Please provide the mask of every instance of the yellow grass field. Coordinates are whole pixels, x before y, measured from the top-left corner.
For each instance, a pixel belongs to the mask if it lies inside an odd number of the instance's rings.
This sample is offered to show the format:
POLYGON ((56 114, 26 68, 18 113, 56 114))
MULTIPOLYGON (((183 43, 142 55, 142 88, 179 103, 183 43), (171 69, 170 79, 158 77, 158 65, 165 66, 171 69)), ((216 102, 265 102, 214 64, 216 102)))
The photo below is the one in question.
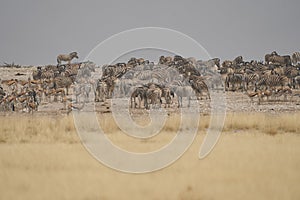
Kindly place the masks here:
MULTIPOLYGON (((105 166, 92 157, 83 146, 77 136, 72 116, 60 115, 51 116, 35 115, 14 115, 0 116, 1 123, 0 132, 0 199, 70 199, 74 200, 89 199, 175 199, 183 200, 246 199, 300 199, 300 133, 300 113, 278 114, 274 115, 261 113, 228 113, 226 119, 222 135, 212 152, 202 160, 198 160, 199 148, 205 136, 205 131, 209 124, 209 116, 201 117, 200 127, 195 140, 189 149, 180 159, 170 166, 158 171, 144 174, 128 174, 113 170, 105 166)), ((110 114, 100 114, 99 119, 100 123, 113 143, 127 150, 144 152, 156 149, 165 144, 172 139, 177 128, 174 121, 179 120, 178 116, 171 115, 162 132, 157 136, 147 139, 135 139, 124 134, 117 128, 110 114)))

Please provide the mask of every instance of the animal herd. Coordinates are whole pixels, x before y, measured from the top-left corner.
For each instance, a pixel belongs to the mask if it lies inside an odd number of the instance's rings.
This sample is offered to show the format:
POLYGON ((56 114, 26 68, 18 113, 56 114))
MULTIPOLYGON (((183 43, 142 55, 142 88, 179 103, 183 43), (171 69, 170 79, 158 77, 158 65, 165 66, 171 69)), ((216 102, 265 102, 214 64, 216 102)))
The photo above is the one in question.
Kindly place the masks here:
POLYGON ((32 72, 31 76, 24 80, 18 79, 1 80, 0 95, 0 111, 25 111, 30 112, 37 111, 39 106, 42 104, 46 104, 54 102, 62 102, 66 110, 70 111, 71 109, 76 107, 73 103, 73 99, 70 95, 70 88, 76 100, 82 96, 83 98, 88 99, 91 89, 90 85, 91 81, 90 77, 95 71, 95 63, 89 62, 72 63, 60 64, 56 65, 38 66, 32 72))
POLYGON ((291 55, 280 55, 275 51, 265 55, 265 61, 244 61, 241 55, 232 60, 226 60, 221 63, 219 57, 207 61, 197 60, 191 57, 187 58, 178 55, 172 56, 161 56, 156 63, 142 58, 131 58, 125 63, 117 63, 108 65, 98 66, 91 62, 71 63, 71 59, 78 58, 77 52, 73 52, 67 55, 57 55, 57 65, 38 66, 33 70, 31 75, 24 80, 16 79, 1 80, 0 91, 0 111, 23 111, 32 112, 38 110, 39 105, 54 102, 62 102, 65 110, 69 112, 75 108, 81 109, 91 99, 96 102, 104 102, 108 99, 115 98, 126 98, 130 99, 129 105, 132 109, 145 108, 145 109, 176 106, 177 107, 190 106, 190 100, 194 98, 205 101, 210 101, 210 91, 242 92, 252 100, 257 97, 259 103, 264 100, 279 100, 282 96, 284 100, 292 100, 294 96, 299 96, 298 90, 300 86, 300 53, 296 52, 291 55), (188 103, 184 105, 184 97, 188 103))

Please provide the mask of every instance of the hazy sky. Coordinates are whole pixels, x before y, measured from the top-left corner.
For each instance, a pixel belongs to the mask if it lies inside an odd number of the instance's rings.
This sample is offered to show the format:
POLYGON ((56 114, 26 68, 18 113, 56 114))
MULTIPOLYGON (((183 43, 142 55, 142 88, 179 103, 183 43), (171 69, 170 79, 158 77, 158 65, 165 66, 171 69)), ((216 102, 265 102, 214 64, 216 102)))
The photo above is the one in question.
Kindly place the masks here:
POLYGON ((30 0, 26 1, 0 0, 0 62, 14 62, 18 64, 55 64, 57 55, 61 53, 68 53, 72 51, 77 51, 82 59, 100 42, 112 35, 128 29, 147 26, 152 26, 170 28, 184 33, 195 39, 207 49, 211 56, 223 59, 232 59, 240 54, 247 60, 254 59, 263 60, 264 54, 275 50, 281 54, 290 54, 295 51, 300 51, 300 11, 300 0, 277 0, 263 1, 259 0, 233 1, 220 0, 194 1, 183 0, 179 1, 156 1, 152 0, 122 1, 66 1, 56 0, 46 1, 30 0))

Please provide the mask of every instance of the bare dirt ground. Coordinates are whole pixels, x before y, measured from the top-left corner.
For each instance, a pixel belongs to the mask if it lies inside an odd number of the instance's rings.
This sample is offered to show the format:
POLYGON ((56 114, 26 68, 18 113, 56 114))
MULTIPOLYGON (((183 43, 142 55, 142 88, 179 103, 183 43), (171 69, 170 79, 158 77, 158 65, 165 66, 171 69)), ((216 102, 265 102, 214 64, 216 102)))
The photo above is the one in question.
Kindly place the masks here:
MULTIPOLYGON (((256 99, 252 103, 247 95, 240 92, 226 92, 226 118, 222 134, 217 144, 211 153, 202 160, 198 159, 199 150, 210 122, 210 116, 211 104, 206 100, 199 101, 201 117, 198 133, 192 145, 182 157, 170 166, 155 172, 143 174, 130 174, 119 172, 105 166, 93 158, 83 146, 76 132, 72 115, 66 115, 62 109, 64 105, 59 102, 41 105, 38 111, 32 114, 24 113, 0 113, 0 199, 97 199, 176 199, 180 200, 251 199, 300 199, 300 193, 299 187, 300 181, 300 123, 298 123, 300 107, 298 97, 294 97, 293 101, 265 101, 258 105, 256 99)), ((174 107, 168 109, 170 121, 159 135, 146 139, 135 139, 124 134, 114 123, 110 112, 113 105, 117 110, 121 109, 116 103, 96 103, 96 109, 99 121, 103 126, 110 140, 116 145, 129 151, 140 152, 152 151, 166 144, 173 138, 177 128, 179 109, 174 107)), ((16 78, 26 80, 27 76, 15 76, 15 74, 31 74, 31 69, 1 69, 1 80, 16 78)), ((132 117, 142 124, 149 122, 147 111, 141 109, 131 110, 132 117)), ((86 110, 93 110, 93 103, 87 103, 86 110)), ((221 90, 214 95, 224 94, 221 90)))

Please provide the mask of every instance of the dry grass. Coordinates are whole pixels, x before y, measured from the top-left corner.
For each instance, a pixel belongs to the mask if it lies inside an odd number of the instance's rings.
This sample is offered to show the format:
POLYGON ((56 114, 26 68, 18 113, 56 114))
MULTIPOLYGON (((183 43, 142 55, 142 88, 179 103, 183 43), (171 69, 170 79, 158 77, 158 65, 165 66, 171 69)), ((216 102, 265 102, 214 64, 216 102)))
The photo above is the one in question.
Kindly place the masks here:
POLYGON ((297 121, 300 117, 300 113, 282 113, 278 114, 258 113, 229 113, 226 117, 225 125, 223 131, 232 131, 255 130, 259 130, 259 131, 267 134, 274 135, 278 133, 300 133, 300 123, 297 121))
MULTIPOLYGON (((1 125, 0 128, 0 143, 75 143, 79 142, 72 115, 68 116, 54 115, 49 116, 41 115, 11 115, 7 116, 0 116, 1 125)), ((225 122, 223 129, 224 132, 235 132, 256 131, 271 135, 286 133, 300 133, 300 125, 299 121, 300 117, 300 113, 291 113, 287 114, 283 113, 275 115, 274 114, 258 113, 228 113, 225 122)), ((120 135, 124 135, 115 122, 111 114, 101 114, 97 115, 99 123, 106 134, 112 139, 120 135)), ((178 130, 181 119, 179 114, 173 114, 168 117, 164 126, 161 132, 168 133, 170 141, 178 130)), ((201 116, 199 124, 199 133, 205 133, 205 130, 209 127, 210 121, 210 116, 201 116)), ((151 121, 146 114, 145 116, 133 117, 137 124, 141 125, 145 125, 151 121)), ((159 134, 157 139, 156 137, 148 139, 149 142, 159 139, 159 134)))
MULTIPOLYGON (((262 133, 273 135, 279 133, 300 133, 300 124, 298 119, 300 119, 300 113, 280 113, 276 114, 260 113, 227 113, 223 129, 224 132, 239 132, 249 130, 259 131, 262 133)), ((115 122, 112 116, 105 114, 98 117, 103 120, 99 122, 104 129, 106 133, 113 133, 121 131, 115 122)), ((162 132, 174 132, 178 131, 179 125, 181 120, 179 114, 169 115, 162 132)), ((209 115, 205 115, 200 117, 199 126, 199 132, 203 132, 209 127, 211 119, 209 115)), ((135 118, 136 122, 141 125, 149 123, 148 119, 140 116, 139 118, 135 118)))
POLYGON ((0 119, 1 123, 0 130, 0 142, 3 143, 53 143, 74 143, 79 142, 74 125, 73 120, 71 116, 49 116, 29 115, 17 115, 1 116, 0 119))
MULTIPOLYGON (((243 134, 226 134, 222 135, 219 142, 209 156, 202 160, 197 159, 199 148, 204 138, 204 134, 199 134, 189 150, 177 161, 172 165, 156 172, 138 175, 120 173, 105 166, 96 161, 80 144, 51 143, 43 144, 0 144, 0 187, 1 199, 32 199, 70 199, 74 200, 89 199, 151 199, 163 200, 218 199, 300 199, 300 193, 299 188, 300 178, 299 168, 300 164, 300 139, 298 134, 278 134, 271 137, 265 134, 244 132, 243 134)), ((164 140, 157 140, 153 143, 142 143, 150 148, 154 145, 164 143, 164 140)), ((127 140, 119 139, 125 148, 129 149, 131 144, 127 143, 127 140)), ((167 137, 169 134, 161 134, 167 137)))
MULTIPOLYGON (((167 168, 156 172, 138 175, 127 174, 121 173, 106 167, 95 160, 83 147, 80 143, 76 133, 72 116, 14 115, 0 117, 1 124, 0 129, 0 187, 1 199, 125 199, 176 199, 180 200, 191 199, 300 199, 300 193, 298 186, 300 182, 300 140, 298 119, 300 113, 271 115, 260 113, 245 114, 241 113, 228 113, 223 131, 230 134, 223 134, 211 154, 203 160, 198 159, 199 148, 204 138, 205 129, 209 127, 210 116, 201 116, 198 134, 195 141, 183 157, 167 168)), ((179 127, 180 117, 176 114, 170 115, 162 131, 163 133, 148 139, 138 139, 127 136, 118 128, 110 114, 98 114, 98 120, 109 138, 120 147, 129 151, 146 152, 157 149, 170 141, 179 127)), ((146 125, 149 121, 146 116, 136 117, 137 123, 146 125)))

